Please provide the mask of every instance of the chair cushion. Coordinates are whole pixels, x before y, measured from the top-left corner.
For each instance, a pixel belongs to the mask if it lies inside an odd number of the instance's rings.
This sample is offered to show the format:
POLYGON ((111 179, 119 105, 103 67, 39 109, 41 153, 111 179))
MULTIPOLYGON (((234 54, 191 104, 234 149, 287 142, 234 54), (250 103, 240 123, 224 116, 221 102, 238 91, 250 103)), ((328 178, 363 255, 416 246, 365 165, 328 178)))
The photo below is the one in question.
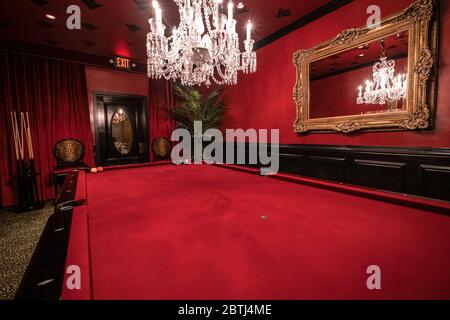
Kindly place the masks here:
POLYGON ((82 143, 76 140, 72 139, 65 139, 58 142, 55 146, 54 150, 55 156, 59 165, 73 164, 82 163, 82 159, 84 155, 84 147, 82 143))

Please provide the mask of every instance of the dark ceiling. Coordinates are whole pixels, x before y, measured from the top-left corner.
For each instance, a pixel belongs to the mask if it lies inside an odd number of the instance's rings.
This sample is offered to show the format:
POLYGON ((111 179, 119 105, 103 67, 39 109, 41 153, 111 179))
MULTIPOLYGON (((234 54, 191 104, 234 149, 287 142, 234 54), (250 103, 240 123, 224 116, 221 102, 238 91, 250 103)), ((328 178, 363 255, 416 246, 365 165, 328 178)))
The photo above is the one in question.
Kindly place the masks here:
MULTIPOLYGON (((151 0, 0 0, 0 38, 32 43, 49 46, 106 57, 118 55, 125 56, 142 63, 146 62, 145 40, 148 29, 148 20, 152 15, 151 0), (69 31, 66 27, 66 8, 74 4, 79 5, 81 9, 82 30, 69 31), (46 13, 55 16, 55 20, 46 19, 46 13)), ((254 26, 254 39, 259 41, 330 2, 330 0, 242 0, 246 8, 235 14, 238 21, 238 29, 243 40, 246 21, 251 20, 254 26)), ((158 0, 163 10, 163 18, 170 27, 178 23, 178 13, 177 8, 173 0, 158 0)), ((240 1, 234 0, 235 5, 240 1)))
MULTIPOLYGON (((381 41, 374 41, 369 43, 314 62, 310 65, 311 78, 315 80, 357 68, 368 66, 373 66, 373 64, 379 61, 381 53, 381 41)), ((408 31, 404 31, 396 33, 384 38, 385 43, 386 55, 389 59, 395 59, 403 58, 408 56, 408 47, 409 35, 408 31)))

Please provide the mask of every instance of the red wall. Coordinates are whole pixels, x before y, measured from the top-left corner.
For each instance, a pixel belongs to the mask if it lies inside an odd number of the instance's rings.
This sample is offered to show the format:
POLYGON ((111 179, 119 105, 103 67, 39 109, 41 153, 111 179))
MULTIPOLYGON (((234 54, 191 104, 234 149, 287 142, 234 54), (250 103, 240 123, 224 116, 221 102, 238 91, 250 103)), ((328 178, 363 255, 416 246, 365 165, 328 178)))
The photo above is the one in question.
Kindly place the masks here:
POLYGON ((89 107, 90 116, 91 120, 92 132, 94 132, 93 98, 95 92, 113 93, 122 94, 131 94, 144 96, 148 96, 148 78, 146 74, 131 73, 88 66, 86 66, 86 72, 89 107))
POLYGON ((408 0, 356 0, 342 8, 303 27, 274 42, 258 51, 258 70, 256 74, 240 76, 238 85, 227 89, 225 98, 230 109, 225 118, 224 128, 253 128, 280 129, 280 142, 286 144, 337 144, 375 146, 450 147, 450 31, 450 1, 441 1, 441 40, 439 76, 439 90, 436 129, 432 131, 363 133, 353 135, 331 134, 318 134, 298 135, 293 132, 293 125, 296 113, 292 95, 293 88, 295 81, 295 69, 292 62, 292 55, 296 50, 309 48, 333 37, 344 29, 359 27, 365 24, 367 20, 366 10, 369 5, 380 5, 383 18, 403 9, 414 1, 408 0))

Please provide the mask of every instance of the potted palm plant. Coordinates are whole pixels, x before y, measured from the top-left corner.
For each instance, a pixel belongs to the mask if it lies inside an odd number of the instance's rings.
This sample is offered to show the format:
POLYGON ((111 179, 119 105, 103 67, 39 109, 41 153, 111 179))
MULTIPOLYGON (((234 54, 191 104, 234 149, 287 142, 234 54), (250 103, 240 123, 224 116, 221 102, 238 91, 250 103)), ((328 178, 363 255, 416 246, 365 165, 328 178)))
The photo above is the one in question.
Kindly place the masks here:
POLYGON ((223 99, 222 100, 223 87, 219 87, 206 95, 202 95, 197 89, 191 87, 176 85, 174 89, 177 104, 171 108, 172 114, 178 128, 182 128, 187 129, 194 137, 194 121, 201 121, 203 126, 203 134, 207 129, 217 128, 219 127, 223 116, 225 112, 225 105, 223 99))

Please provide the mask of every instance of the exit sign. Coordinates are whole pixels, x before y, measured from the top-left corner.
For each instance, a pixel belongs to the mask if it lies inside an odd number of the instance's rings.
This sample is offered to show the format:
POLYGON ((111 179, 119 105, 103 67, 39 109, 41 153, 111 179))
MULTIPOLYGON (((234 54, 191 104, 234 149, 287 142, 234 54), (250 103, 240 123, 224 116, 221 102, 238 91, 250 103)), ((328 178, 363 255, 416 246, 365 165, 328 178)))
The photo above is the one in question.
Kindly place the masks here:
POLYGON ((116 68, 124 70, 130 70, 131 68, 131 64, 130 59, 121 57, 115 57, 114 60, 114 64, 116 68))

